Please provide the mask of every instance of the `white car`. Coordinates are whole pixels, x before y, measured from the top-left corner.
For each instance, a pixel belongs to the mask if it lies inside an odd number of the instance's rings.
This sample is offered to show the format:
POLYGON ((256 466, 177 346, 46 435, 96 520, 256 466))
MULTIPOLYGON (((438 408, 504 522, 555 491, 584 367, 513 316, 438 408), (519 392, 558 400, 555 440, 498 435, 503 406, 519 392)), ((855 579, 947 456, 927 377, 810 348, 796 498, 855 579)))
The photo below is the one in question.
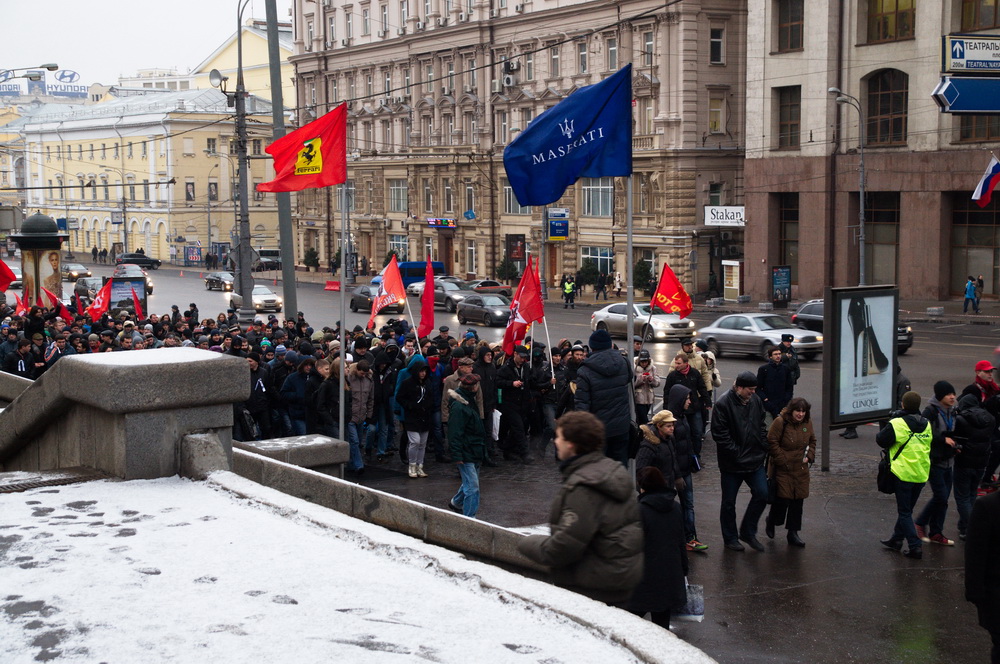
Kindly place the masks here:
MULTIPOLYGON (((283 304, 283 300, 269 288, 263 285, 254 285, 252 293, 252 300, 255 311, 260 312, 271 310, 277 313, 281 313, 283 304)), ((238 310, 242 305, 243 299, 240 294, 235 293, 231 296, 230 303, 231 308, 238 310)))
POLYGON ((629 333, 627 326, 628 303, 616 303, 607 306, 593 313, 591 319, 591 330, 605 329, 613 336, 623 336, 627 338, 633 335, 641 335, 646 342, 674 340, 693 336, 697 331, 695 324, 691 319, 681 319, 677 314, 667 314, 658 309, 651 314, 650 304, 634 304, 633 321, 633 331, 629 333))

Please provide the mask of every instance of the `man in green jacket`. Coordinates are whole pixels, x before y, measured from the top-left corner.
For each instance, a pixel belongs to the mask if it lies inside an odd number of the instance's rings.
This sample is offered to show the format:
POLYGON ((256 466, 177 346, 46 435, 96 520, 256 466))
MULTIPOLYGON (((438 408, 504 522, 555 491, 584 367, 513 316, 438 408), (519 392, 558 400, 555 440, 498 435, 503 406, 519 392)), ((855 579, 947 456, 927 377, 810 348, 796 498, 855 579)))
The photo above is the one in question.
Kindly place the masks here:
POLYGON ((452 458, 457 464, 461 479, 461 487, 449 503, 450 509, 475 519, 480 503, 479 470, 484 460, 486 451, 485 432, 481 415, 476 403, 479 387, 480 377, 472 372, 462 376, 457 390, 449 389, 446 397, 449 405, 448 430, 448 438, 452 458))

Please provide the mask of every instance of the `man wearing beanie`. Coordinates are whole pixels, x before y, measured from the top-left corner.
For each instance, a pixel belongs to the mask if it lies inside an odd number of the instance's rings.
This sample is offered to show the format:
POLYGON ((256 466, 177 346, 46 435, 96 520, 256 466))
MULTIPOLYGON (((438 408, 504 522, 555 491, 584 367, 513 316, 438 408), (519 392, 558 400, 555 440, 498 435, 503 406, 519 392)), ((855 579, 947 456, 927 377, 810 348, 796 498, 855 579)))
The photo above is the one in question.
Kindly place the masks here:
POLYGON ((606 434, 605 455, 628 466, 630 425, 632 421, 631 409, 630 368, 622 353, 612 347, 611 337, 606 330, 596 330, 590 337, 591 355, 584 360, 577 373, 577 387, 574 398, 576 410, 590 412, 603 422, 606 434))
POLYGON ((944 536, 942 532, 954 479, 954 462, 956 451, 956 442, 954 434, 957 416, 957 397, 954 388, 949 382, 941 380, 934 384, 934 397, 930 399, 922 414, 930 422, 932 429, 932 439, 930 453, 931 464, 929 476, 929 481, 933 495, 914 522, 917 534, 923 542, 931 542, 947 546, 954 546, 954 541, 944 536))
POLYGON ((741 552, 745 550, 741 540, 760 553, 765 549, 756 537, 760 517, 766 508, 767 494, 767 482, 764 467, 768 446, 764 424, 765 411, 760 398, 756 395, 757 378, 751 371, 743 371, 738 375, 732 388, 720 397, 715 406, 711 423, 712 436, 717 445, 717 457, 720 471, 722 496, 720 511, 720 520, 725 547, 730 550, 741 552), (751 490, 751 497, 738 530, 736 523, 736 503, 740 487, 745 482, 751 490))
POLYGON ((876 442, 887 451, 892 475, 896 478, 895 487, 897 518, 893 533, 888 539, 880 541, 884 547, 901 552, 903 539, 908 542, 908 551, 903 555, 916 559, 922 558, 922 541, 918 535, 913 521, 912 514, 920 493, 929 476, 931 463, 930 455, 933 430, 929 421, 919 413, 921 396, 911 390, 902 396, 903 415, 892 418, 876 437, 876 442))

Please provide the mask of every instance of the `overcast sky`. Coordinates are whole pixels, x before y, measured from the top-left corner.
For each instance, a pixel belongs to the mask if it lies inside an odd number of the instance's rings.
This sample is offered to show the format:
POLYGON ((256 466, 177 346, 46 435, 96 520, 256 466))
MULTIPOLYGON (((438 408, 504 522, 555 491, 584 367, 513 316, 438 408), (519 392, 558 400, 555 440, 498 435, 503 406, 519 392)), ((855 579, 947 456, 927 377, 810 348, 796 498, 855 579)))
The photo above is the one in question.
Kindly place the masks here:
MULTIPOLYGON (((76 71, 80 76, 79 84, 116 84, 120 75, 134 75, 138 69, 157 68, 176 68, 180 73, 194 68, 236 31, 238 0, 173 0, 169 2, 153 2, 132 0, 101 0, 97 2, 82 2, 78 0, 50 0, 43 2, 22 0, 3 3, 3 53, 0 57, 0 69, 32 67, 54 61, 60 68, 76 71)), ((243 17, 266 18, 265 0, 250 0, 243 17)), ((291 0, 276 0, 278 20, 288 21, 291 0)))

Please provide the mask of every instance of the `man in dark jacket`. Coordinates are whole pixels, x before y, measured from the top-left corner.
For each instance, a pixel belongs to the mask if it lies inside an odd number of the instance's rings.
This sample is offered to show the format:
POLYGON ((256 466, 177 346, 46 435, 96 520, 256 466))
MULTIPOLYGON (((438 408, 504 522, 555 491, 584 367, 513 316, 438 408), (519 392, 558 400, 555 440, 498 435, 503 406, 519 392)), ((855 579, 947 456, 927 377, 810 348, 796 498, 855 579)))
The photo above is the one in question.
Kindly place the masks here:
POLYGON ((630 425, 632 421, 631 373, 628 363, 619 351, 613 348, 610 335, 606 330, 597 330, 590 336, 589 344, 593 352, 583 363, 577 374, 577 387, 575 395, 575 409, 592 413, 602 422, 607 433, 605 454, 627 466, 628 462, 630 425))
POLYGON ((250 376, 251 394, 244 404, 260 431, 261 439, 265 440, 272 437, 270 410, 271 403, 270 392, 270 368, 265 364, 261 363, 260 355, 255 352, 249 352, 247 360, 250 370, 250 376))
POLYGON ((764 465, 768 449, 764 421, 764 407, 756 394, 757 378, 752 372, 744 371, 738 375, 733 388, 721 396, 714 409, 711 425, 712 434, 717 446, 717 456, 721 477, 722 500, 720 510, 720 520, 726 548, 735 551, 745 551, 740 539, 758 551, 764 551, 764 547, 756 538, 759 520, 766 507, 767 487, 764 465), (738 531, 736 525, 736 502, 740 487, 744 482, 750 487, 751 497, 738 531))
POLYGON ((790 334, 781 334, 781 342, 778 347, 781 353, 781 362, 789 367, 793 378, 793 383, 797 384, 801 374, 797 352, 792 344, 794 340, 794 335, 790 334))
POLYGON ((669 401, 669 395, 675 386, 685 386, 688 390, 689 405, 681 410, 677 411, 665 405, 677 418, 684 417, 695 454, 700 456, 702 447, 702 436, 696 434, 701 431, 702 415, 705 408, 711 405, 711 396, 705 387, 702 374, 690 365, 690 357, 682 350, 675 355, 672 367, 664 380, 664 390, 663 394, 664 404, 669 401))
POLYGON ((473 373, 467 373, 461 377, 458 389, 449 389, 446 397, 449 409, 448 426, 448 438, 451 456, 457 465, 461 479, 461 486, 449 503, 450 509, 475 519, 480 503, 479 470, 485 456, 486 447, 482 419, 475 403, 479 389, 480 377, 473 373))
POLYGON ((494 411, 497 407, 497 387, 496 383, 497 369, 493 363, 494 353, 487 347, 480 347, 472 372, 479 376, 481 380, 479 390, 482 399, 483 411, 483 424, 486 438, 487 454, 482 464, 488 467, 496 467, 496 459, 499 455, 496 446, 496 440, 493 435, 493 427, 494 411))
POLYGON ((36 365, 35 358, 31 350, 31 341, 27 339, 19 339, 16 351, 5 358, 4 371, 11 374, 32 380, 36 379, 36 365))
POLYGON ((976 500, 971 515, 965 548, 965 598, 977 607, 979 624, 989 632, 992 640, 991 662, 1000 662, 1000 492, 994 492, 976 500))
POLYGON ((518 551, 534 562, 549 566, 555 583, 599 601, 620 606, 628 600, 643 574, 643 533, 632 481, 627 470, 601 453, 605 438, 604 426, 598 418, 588 412, 570 412, 557 421, 556 444, 563 484, 551 507, 549 521, 551 534, 527 536, 518 543, 518 551))
POLYGON ((767 362, 758 368, 757 374, 758 390, 758 396, 762 401, 766 413, 764 422, 765 427, 769 427, 772 421, 777 417, 792 398, 795 381, 790 366, 782 362, 782 351, 780 347, 771 347, 767 353, 767 362))
POLYGON ((960 447, 960 452, 955 456, 954 479, 954 497, 959 517, 958 523, 959 539, 965 540, 970 516, 977 497, 977 491, 990 454, 991 439, 996 427, 995 417, 988 412, 980 400, 979 392, 970 386, 964 391, 957 404, 958 412, 956 423, 955 439, 960 447))
POLYGON ((502 416, 507 422, 507 436, 500 444, 506 459, 528 464, 534 461, 528 448, 526 435, 528 409, 530 405, 529 385, 530 373, 527 365, 528 351, 524 346, 517 346, 513 355, 500 368, 497 373, 497 387, 501 390, 502 416))
POLYGON ((932 424, 932 436, 930 456, 931 462, 930 472, 928 481, 932 490, 932 497, 914 521, 918 536, 924 542, 932 542, 947 546, 953 546, 955 542, 942 534, 954 477, 954 461, 957 443, 955 437, 957 410, 957 399, 954 388, 948 381, 937 381, 933 387, 935 396, 930 399, 922 414, 932 424))

